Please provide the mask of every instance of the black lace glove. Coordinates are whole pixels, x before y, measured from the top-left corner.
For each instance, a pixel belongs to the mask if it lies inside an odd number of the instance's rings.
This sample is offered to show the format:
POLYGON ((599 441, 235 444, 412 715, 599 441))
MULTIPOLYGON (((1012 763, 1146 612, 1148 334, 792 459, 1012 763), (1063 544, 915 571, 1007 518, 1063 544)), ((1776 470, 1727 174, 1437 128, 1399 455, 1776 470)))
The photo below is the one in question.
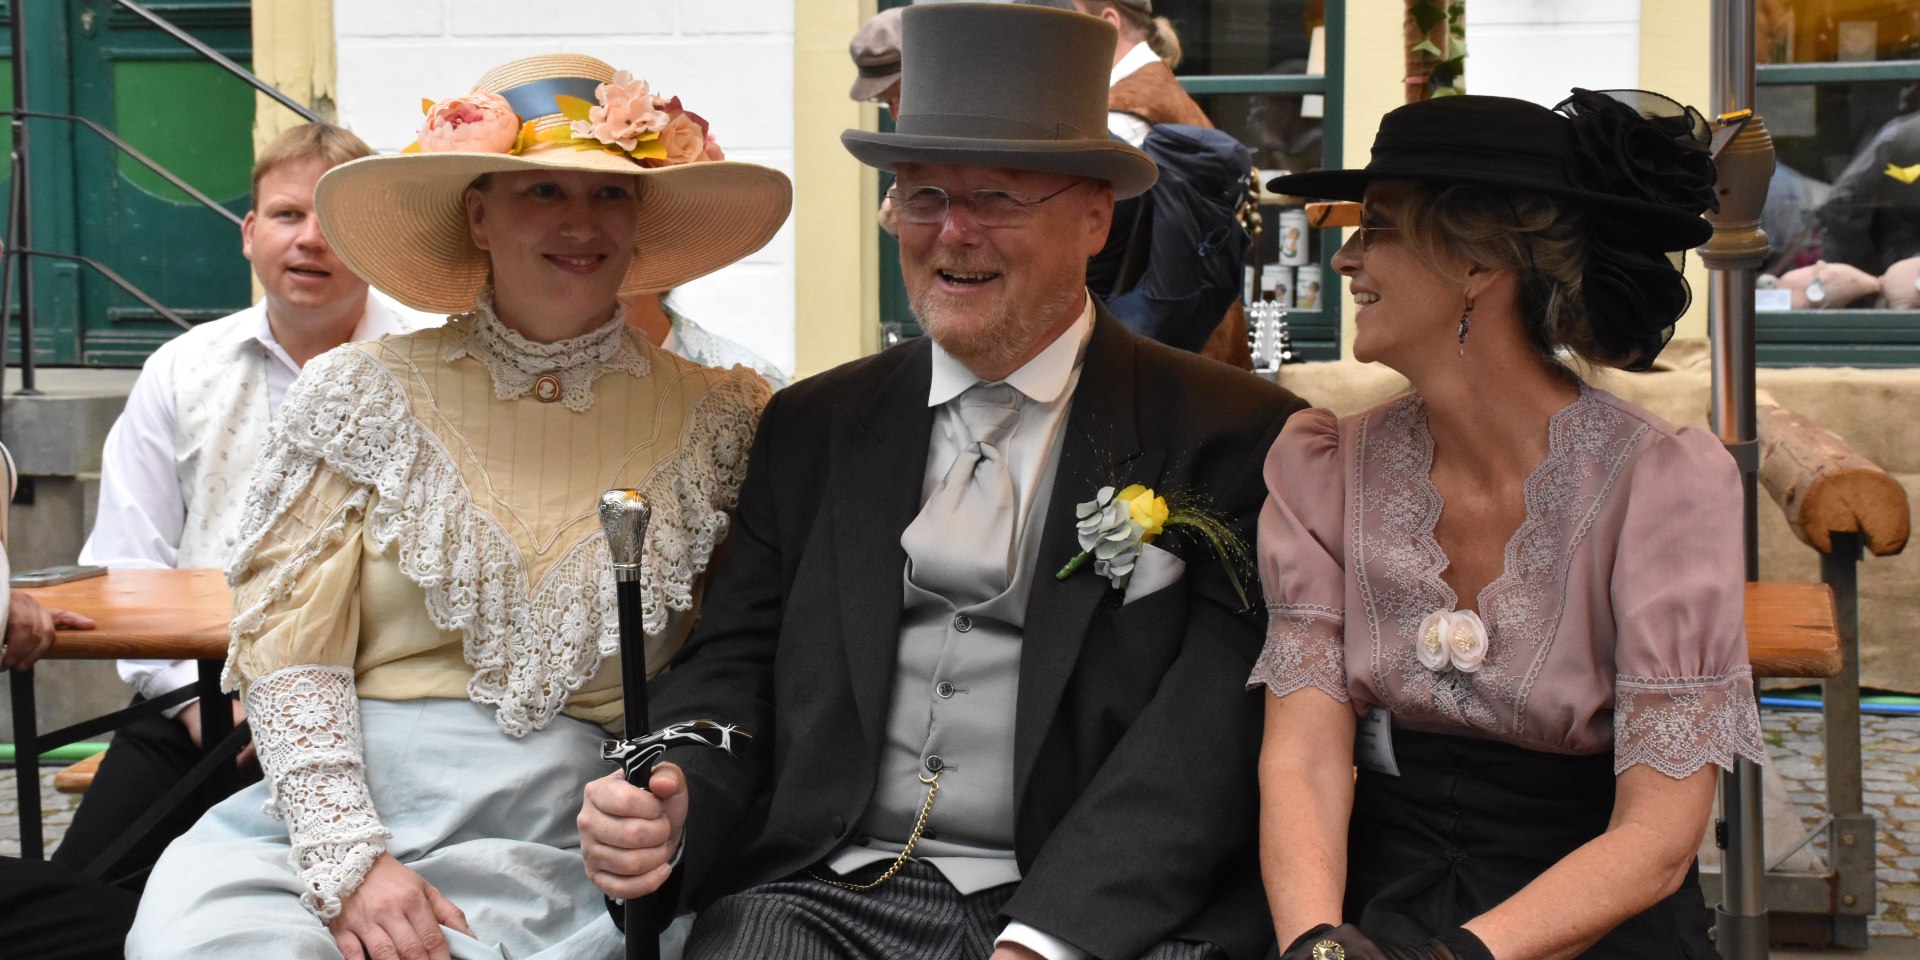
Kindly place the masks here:
POLYGON ((1282 955, 1282 960, 1495 960, 1486 946, 1470 931, 1456 927, 1417 945, 1375 939, 1351 924, 1337 926, 1322 924, 1297 937, 1282 955))

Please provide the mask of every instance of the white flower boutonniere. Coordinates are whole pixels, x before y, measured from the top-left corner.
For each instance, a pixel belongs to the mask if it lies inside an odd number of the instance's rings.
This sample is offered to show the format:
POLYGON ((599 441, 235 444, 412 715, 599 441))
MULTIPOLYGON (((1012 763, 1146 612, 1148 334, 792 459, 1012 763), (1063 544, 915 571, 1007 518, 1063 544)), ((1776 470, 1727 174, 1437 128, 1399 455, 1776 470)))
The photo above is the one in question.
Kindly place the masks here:
POLYGON ((1416 641, 1416 654, 1422 664, 1435 672, 1442 672, 1450 668, 1465 673, 1475 673, 1481 668, 1488 650, 1489 640, 1484 622, 1474 611, 1437 611, 1428 615, 1421 623, 1416 641))
POLYGON ((1113 486, 1101 486, 1094 499, 1076 505, 1077 539, 1083 551, 1071 558, 1055 575, 1063 581, 1091 559, 1096 573, 1107 578, 1114 589, 1124 590, 1146 545, 1170 528, 1184 528, 1202 537, 1215 549, 1242 604, 1250 606, 1238 569, 1247 559, 1247 547, 1224 521, 1196 505, 1169 499, 1138 483, 1116 490, 1113 486))

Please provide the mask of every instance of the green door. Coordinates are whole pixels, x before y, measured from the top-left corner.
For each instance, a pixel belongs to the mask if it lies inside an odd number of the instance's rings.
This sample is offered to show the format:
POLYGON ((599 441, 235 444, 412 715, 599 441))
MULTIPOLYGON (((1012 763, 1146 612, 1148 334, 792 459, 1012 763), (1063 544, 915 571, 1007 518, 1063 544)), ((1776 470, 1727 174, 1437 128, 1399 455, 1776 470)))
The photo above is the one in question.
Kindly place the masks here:
MULTIPOLYGON (((34 0, 28 18, 30 100, 36 112, 68 113, 94 120, 237 215, 249 208, 253 95, 249 86, 109 0, 34 0)), ((81 124, 36 119, 29 130, 34 153, 31 205, 36 249, 79 254, 100 261, 173 311, 193 321, 217 318, 245 306, 251 299, 249 275, 233 222, 200 205, 81 124)), ((35 357, 42 364, 135 366, 179 329, 86 265, 35 258, 35 357)), ((147 7, 243 65, 251 59, 249 0, 156 0, 147 7)), ((17 357, 17 311, 9 331, 9 355, 17 357)))

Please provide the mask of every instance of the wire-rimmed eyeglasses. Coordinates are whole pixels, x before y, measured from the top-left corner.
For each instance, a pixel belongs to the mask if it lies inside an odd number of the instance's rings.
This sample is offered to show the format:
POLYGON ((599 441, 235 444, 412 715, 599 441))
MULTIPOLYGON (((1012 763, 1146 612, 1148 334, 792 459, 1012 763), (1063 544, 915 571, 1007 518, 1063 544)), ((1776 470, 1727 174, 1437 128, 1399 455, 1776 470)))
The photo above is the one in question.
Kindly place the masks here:
POLYGON ((977 190, 955 197, 938 187, 928 186, 917 187, 903 193, 897 185, 887 192, 893 211, 900 222, 922 225, 939 225, 945 221, 951 205, 957 203, 966 207, 975 223, 984 227, 1002 227, 1023 224, 1033 215, 1033 208, 1063 194, 1092 178, 1082 178, 1040 198, 1023 198, 1001 190, 977 190))
POLYGON ((1375 223, 1368 223, 1363 219, 1356 230, 1362 252, 1370 252, 1377 238, 1375 233, 1398 231, 1400 227, 1375 223))

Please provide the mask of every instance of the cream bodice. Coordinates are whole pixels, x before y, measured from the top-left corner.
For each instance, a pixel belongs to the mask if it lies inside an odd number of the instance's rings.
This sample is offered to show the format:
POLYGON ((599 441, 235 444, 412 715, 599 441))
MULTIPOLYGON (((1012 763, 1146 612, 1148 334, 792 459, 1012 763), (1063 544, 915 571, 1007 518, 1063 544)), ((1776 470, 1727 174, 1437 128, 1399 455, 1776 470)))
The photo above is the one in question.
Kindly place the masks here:
POLYGON ((617 321, 572 342, 529 345, 483 310, 412 335, 342 347, 312 362, 286 401, 247 500, 241 546, 228 572, 237 592, 228 684, 241 686, 296 664, 351 667, 360 695, 392 699, 464 696, 495 707, 502 730, 517 736, 545 725, 558 711, 607 725, 619 718, 617 626, 607 549, 594 512, 601 492, 627 486, 647 492, 655 508, 647 539, 644 610, 650 671, 660 670, 683 639, 709 557, 724 535, 766 386, 749 372, 699 367, 649 345, 617 321), (552 369, 565 388, 544 403, 528 370, 552 369))

